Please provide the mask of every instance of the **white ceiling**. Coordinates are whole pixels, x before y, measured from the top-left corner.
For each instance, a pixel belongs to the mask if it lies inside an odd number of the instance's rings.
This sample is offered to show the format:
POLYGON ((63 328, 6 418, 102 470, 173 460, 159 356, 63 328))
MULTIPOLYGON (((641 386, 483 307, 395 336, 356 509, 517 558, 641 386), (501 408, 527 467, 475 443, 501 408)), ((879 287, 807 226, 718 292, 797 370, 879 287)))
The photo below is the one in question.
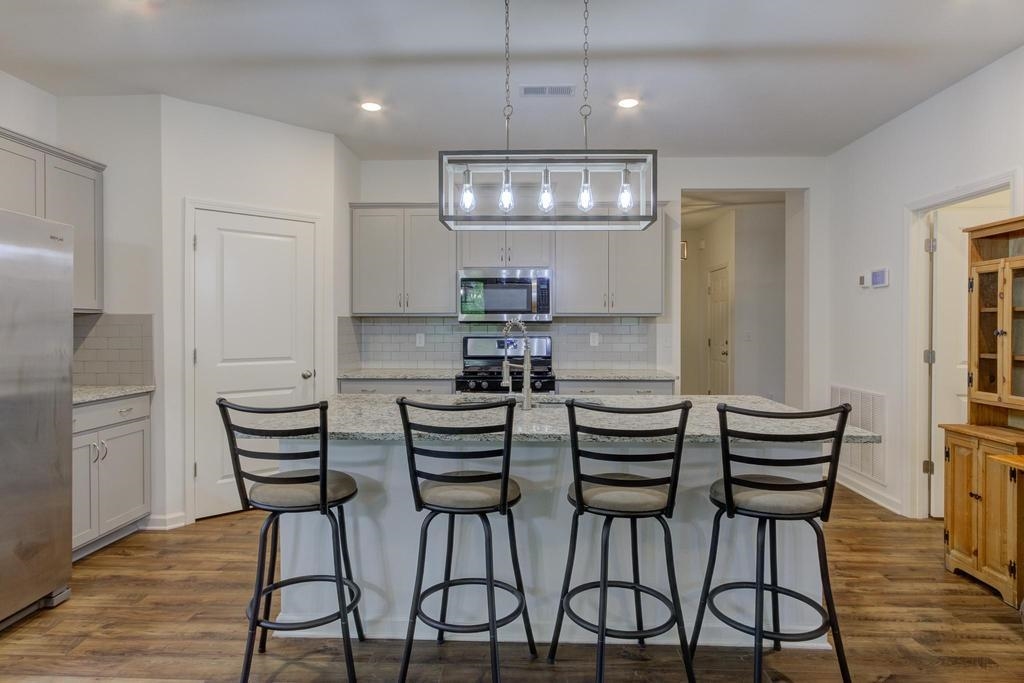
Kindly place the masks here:
MULTIPOLYGON (((163 93, 335 133, 363 159, 433 158, 439 148, 494 148, 503 145, 503 4, 497 0, 4 0, 0 25, 0 69, 60 95, 163 93), (378 99, 386 109, 375 116, 357 108, 362 99, 378 99)), ((593 0, 591 11, 591 146, 655 147, 670 156, 824 155, 829 153, 1024 43, 1024 13, 1018 0, 593 0), (613 105, 625 96, 639 97, 642 106, 628 112, 613 105)), ((512 0, 512 87, 529 84, 581 84, 582 0, 512 0)), ((512 145, 529 148, 573 147, 582 145, 577 99, 513 100, 512 145)))

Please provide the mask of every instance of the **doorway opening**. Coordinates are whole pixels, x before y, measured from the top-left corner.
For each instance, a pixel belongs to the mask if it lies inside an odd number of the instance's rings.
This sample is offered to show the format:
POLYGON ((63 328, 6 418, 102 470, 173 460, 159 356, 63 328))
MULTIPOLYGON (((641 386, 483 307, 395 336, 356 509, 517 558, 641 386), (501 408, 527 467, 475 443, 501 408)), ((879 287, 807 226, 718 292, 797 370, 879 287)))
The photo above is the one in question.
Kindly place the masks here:
POLYGON ((795 194, 802 203, 803 192, 747 190, 683 190, 681 197, 681 238, 685 245, 681 269, 680 389, 682 394, 751 394, 785 402, 787 385, 786 368, 786 297, 787 219, 787 195, 795 194))

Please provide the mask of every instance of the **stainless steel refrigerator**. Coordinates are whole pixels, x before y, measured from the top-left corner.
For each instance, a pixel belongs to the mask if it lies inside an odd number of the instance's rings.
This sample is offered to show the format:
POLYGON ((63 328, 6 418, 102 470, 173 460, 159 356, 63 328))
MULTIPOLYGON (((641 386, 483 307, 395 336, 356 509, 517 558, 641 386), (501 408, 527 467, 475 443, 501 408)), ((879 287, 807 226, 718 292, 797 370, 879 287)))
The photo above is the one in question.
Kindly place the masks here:
POLYGON ((40 606, 51 606, 66 599, 71 571, 71 442, 72 285, 73 235, 70 226, 0 209, 0 628, 40 606))

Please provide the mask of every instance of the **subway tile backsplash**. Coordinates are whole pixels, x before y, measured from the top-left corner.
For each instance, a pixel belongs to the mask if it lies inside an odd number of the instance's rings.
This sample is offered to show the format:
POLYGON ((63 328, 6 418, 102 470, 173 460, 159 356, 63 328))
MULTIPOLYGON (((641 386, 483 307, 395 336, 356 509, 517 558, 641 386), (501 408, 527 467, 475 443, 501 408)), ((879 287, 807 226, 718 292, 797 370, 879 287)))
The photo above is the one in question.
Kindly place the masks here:
MULTIPOLYGON (((462 337, 466 335, 500 334, 503 325, 484 323, 460 323, 453 317, 421 318, 346 318, 338 318, 338 338, 339 368, 348 369, 358 367, 381 368, 400 367, 461 368, 462 337), (424 346, 416 347, 416 336, 419 332, 424 335, 424 346)), ((529 334, 552 335, 555 367, 569 369, 655 369, 657 360, 657 336, 653 319, 632 317, 559 318, 549 324, 529 323, 529 334), (590 335, 596 331, 601 339, 598 346, 590 346, 590 335)))
POLYGON ((154 383, 153 342, 152 315, 144 314, 74 314, 73 385, 150 385, 154 383))

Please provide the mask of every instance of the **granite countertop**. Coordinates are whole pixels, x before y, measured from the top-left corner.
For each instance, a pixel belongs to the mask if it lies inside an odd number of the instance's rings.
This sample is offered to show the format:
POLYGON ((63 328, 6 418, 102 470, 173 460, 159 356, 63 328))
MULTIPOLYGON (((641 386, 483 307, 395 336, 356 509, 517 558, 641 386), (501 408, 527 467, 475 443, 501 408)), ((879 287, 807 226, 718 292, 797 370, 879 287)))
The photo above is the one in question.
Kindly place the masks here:
MULTIPOLYGON (((335 395, 329 399, 328 426, 330 440, 402 441, 404 437, 395 395, 335 395)), ((719 443, 717 403, 725 401, 733 405, 762 410, 776 411, 795 410, 787 406, 758 396, 588 396, 580 400, 613 406, 634 407, 667 405, 687 398, 693 402, 685 437, 686 443, 719 443)), ((534 396, 534 408, 529 411, 516 409, 513 438, 518 442, 568 442, 569 429, 564 401, 569 397, 562 395, 534 396)), ((672 426, 678 417, 668 413, 655 417, 637 417, 596 413, 579 422, 589 425, 622 428, 654 428, 672 426)), ((423 412, 411 408, 413 420, 422 419, 432 424, 463 426, 495 423, 495 412, 472 415, 465 413, 433 413, 424 418, 423 412)), ((243 424, 275 430, 314 425, 315 413, 304 416, 269 416, 249 417, 243 424)), ((835 420, 821 419, 778 422, 771 425, 774 433, 790 433, 794 431, 829 431, 835 420)), ((429 398, 432 403, 456 404, 500 400, 500 395, 439 395, 429 398)), ((882 437, 862 429, 848 426, 843 441, 849 443, 880 443, 882 437)), ((437 440, 499 440, 500 434, 466 436, 426 434, 422 437, 437 440)), ((758 429, 757 419, 734 417, 732 422, 739 428, 758 429)), ((614 441, 614 438, 581 435, 588 440, 614 441)), ((671 442, 672 436, 644 440, 652 442, 671 442)))
POLYGON ((558 380, 582 380, 605 381, 674 381, 678 376, 667 371, 659 370, 631 369, 567 369, 555 368, 554 372, 558 380))
POLYGON ((338 379, 379 380, 452 380, 459 371, 452 368, 363 368, 343 369, 338 371, 338 379))
POLYGON ((73 405, 79 405, 101 401, 151 393, 157 388, 151 385, 75 385, 73 389, 73 405))

